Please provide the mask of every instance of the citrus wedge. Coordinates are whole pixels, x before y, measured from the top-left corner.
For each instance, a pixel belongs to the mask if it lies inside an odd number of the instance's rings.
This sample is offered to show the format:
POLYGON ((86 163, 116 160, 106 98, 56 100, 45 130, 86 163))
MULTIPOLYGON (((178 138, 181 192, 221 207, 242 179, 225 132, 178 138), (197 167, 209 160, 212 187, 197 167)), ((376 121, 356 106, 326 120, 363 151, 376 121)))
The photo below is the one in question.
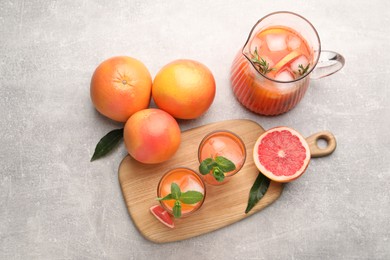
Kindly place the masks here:
POLYGON ((273 68, 274 69, 274 73, 276 73, 286 66, 288 64, 301 55, 301 53, 300 52, 295 50, 291 52, 285 56, 277 63, 275 65, 273 68))
POLYGON ((253 156, 255 164, 259 171, 270 179, 277 182, 289 182, 294 180, 301 176, 305 171, 309 163, 311 156, 309 147, 305 139, 296 131, 287 127, 276 127, 265 132, 259 137, 255 144, 253 152, 253 156))
POLYGON ((174 223, 171 217, 167 211, 161 206, 159 205, 155 205, 150 208, 150 212, 162 223, 166 226, 170 228, 174 228, 174 223))
POLYGON ((285 34, 286 32, 286 30, 281 28, 270 28, 266 29, 260 32, 257 36, 258 37, 262 37, 266 35, 273 34, 285 34))

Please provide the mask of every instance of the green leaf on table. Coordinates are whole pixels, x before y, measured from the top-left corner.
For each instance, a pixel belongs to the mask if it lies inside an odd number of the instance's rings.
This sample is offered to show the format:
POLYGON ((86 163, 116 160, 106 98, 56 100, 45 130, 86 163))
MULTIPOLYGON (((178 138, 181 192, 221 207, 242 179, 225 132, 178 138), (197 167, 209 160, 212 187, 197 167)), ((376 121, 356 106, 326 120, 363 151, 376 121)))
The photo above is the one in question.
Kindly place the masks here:
POLYGON ((270 179, 269 179, 260 172, 259 172, 258 176, 255 181, 252 187, 251 187, 249 196, 247 208, 246 207, 245 213, 247 214, 257 203, 265 194, 270 184, 270 179))
POLYGON ((182 193, 179 199, 182 203, 187 204, 194 204, 202 200, 204 195, 200 192, 190 190, 192 191, 189 191, 182 193))
POLYGON ((91 162, 104 156, 110 152, 119 142, 123 137, 123 128, 121 129, 117 129, 113 130, 108 133, 102 138, 101 139, 96 146, 94 153, 90 161, 92 161, 91 162))

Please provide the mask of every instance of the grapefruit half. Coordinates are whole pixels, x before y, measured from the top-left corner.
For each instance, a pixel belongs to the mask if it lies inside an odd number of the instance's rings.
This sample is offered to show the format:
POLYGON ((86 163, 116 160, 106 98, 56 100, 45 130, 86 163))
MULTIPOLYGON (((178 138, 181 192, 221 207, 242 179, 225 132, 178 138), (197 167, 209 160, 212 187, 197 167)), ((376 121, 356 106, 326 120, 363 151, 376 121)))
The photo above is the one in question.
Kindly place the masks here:
POLYGON ((162 223, 168 227, 170 228, 174 228, 174 223, 171 217, 167 211, 159 205, 155 205, 150 208, 150 212, 162 223))
POLYGON ((255 164, 259 171, 270 179, 277 182, 289 182, 295 180, 303 174, 307 167, 311 158, 309 146, 304 138, 295 130, 287 127, 277 127, 269 130, 262 134, 256 141, 253 152, 253 156, 255 164))

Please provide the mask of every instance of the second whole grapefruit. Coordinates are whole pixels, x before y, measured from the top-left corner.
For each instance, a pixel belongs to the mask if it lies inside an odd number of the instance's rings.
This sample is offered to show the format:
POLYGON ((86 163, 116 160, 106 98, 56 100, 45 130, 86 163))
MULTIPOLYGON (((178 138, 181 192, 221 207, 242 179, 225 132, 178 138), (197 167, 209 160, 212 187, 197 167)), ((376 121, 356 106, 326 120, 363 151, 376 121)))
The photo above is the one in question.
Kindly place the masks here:
POLYGON ((213 74, 206 66, 199 62, 192 60, 180 59, 182 60, 176 60, 166 65, 159 71, 154 79, 152 89, 152 96, 157 106, 170 114, 174 117, 180 119, 193 119, 198 117, 205 113, 211 105, 214 99, 216 90, 215 81, 213 74))

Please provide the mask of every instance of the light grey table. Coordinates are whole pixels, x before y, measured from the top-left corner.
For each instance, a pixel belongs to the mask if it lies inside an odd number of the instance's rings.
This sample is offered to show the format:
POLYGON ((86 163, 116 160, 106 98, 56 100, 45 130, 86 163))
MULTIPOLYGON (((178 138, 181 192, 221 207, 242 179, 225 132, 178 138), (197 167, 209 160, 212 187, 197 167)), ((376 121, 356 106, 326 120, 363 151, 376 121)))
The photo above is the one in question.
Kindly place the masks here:
POLYGON ((198 1, 45 1, 1 0, 0 6, 0 259, 390 259, 390 147, 390 71, 389 32, 390 2, 377 0, 313 1, 198 1), (307 136, 320 130, 328 130, 334 133, 338 142, 337 150, 329 157, 312 160, 307 172, 297 181, 287 185, 280 199, 263 211, 230 226, 208 234, 180 242, 158 245, 145 240, 137 230, 128 214, 121 192, 117 175, 118 165, 126 154, 123 143, 106 158, 89 163, 95 144, 106 132, 122 126, 105 118, 95 111, 89 98, 89 82, 95 67, 103 60, 114 55, 127 55, 142 60, 154 76, 163 65, 177 58, 195 59, 207 65, 213 72, 217 85, 217 93, 213 104, 205 115, 195 120, 179 122, 182 130, 221 120, 244 118, 256 121, 266 129, 280 125, 293 127, 307 136), (313 83, 302 102, 292 111, 277 117, 259 116, 244 109, 233 96, 229 82, 229 67, 236 52, 242 47, 253 24, 264 15, 277 10, 294 11, 308 18, 319 31, 323 48, 338 51, 346 57, 346 65, 339 73, 313 83))

